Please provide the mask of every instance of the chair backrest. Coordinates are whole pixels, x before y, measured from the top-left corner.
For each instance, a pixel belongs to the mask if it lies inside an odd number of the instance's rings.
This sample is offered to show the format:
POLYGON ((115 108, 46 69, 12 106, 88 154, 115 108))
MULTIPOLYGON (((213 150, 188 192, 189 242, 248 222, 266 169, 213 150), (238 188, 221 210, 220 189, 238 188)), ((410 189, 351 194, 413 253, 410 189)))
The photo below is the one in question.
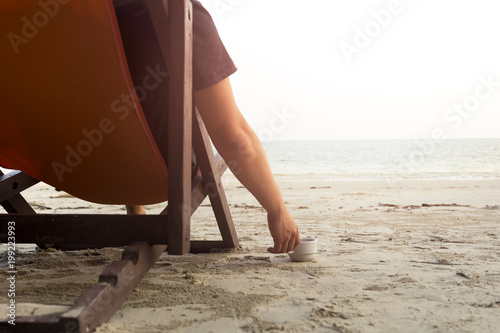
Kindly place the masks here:
POLYGON ((85 200, 109 204, 150 204, 167 200, 167 168, 149 130, 129 74, 113 6, 112 0, 1 0, 0 7, 0 57, 2 63, 0 70, 0 164, 8 168, 20 170, 40 180, 85 200))

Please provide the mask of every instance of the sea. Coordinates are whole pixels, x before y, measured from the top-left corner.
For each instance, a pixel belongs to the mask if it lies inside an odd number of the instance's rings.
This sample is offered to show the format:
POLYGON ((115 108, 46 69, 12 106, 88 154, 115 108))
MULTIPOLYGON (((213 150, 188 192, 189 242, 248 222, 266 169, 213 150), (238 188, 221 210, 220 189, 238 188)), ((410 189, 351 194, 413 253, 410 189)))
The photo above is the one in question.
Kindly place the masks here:
POLYGON ((470 179, 500 179, 500 139, 443 139, 439 141, 429 140, 385 140, 321 141, 272 141, 262 142, 276 179, 361 180, 398 179, 421 180, 431 180, 440 179, 447 180, 470 179))
POLYGON ((500 179, 500 139, 443 139, 437 141, 429 140, 363 140, 341 141, 264 141, 263 144, 274 175, 278 179, 289 180, 298 179, 337 180, 424 179, 430 180, 439 179, 449 180, 470 179, 500 179))

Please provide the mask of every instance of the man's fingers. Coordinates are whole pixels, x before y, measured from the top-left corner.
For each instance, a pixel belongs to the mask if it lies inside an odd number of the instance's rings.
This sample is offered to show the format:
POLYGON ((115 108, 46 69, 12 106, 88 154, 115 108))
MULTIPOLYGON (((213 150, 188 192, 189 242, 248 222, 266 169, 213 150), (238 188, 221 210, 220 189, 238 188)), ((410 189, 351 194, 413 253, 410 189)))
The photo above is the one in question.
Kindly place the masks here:
POLYGON ((280 253, 281 245, 277 242, 275 240, 274 245, 274 246, 268 248, 268 252, 274 253, 275 254, 280 253))
POLYGON ((274 249, 275 252, 273 253, 285 253, 289 252, 293 250, 295 244, 295 240, 293 239, 289 239, 291 240, 287 240, 283 241, 278 247, 278 244, 275 244, 274 249))
POLYGON ((298 232, 298 231, 297 229, 297 234, 295 238, 294 248, 300 244, 300 236, 298 232))
POLYGON ((283 243, 282 244, 281 251, 282 253, 286 253, 288 252, 289 242, 287 241, 283 243))
POLYGON ((277 254, 280 253, 286 253, 292 251, 300 242, 300 237, 297 229, 297 232, 292 235, 292 237, 288 238, 290 239, 279 241, 280 240, 274 241, 274 246, 267 248, 268 252, 277 254))
POLYGON ((270 247, 266 250, 268 250, 268 252, 275 254, 283 253, 281 252, 279 247, 273 246, 275 247, 270 247))
POLYGON ((292 239, 288 242, 280 244, 276 243, 273 247, 269 247, 267 250, 268 252, 276 254, 281 253, 286 253, 292 251, 300 242, 300 240, 297 236, 297 238, 292 239))
POLYGON ((283 244, 276 242, 275 242, 273 247, 269 247, 268 250, 270 252, 276 254, 285 252, 287 248, 287 243, 283 244))

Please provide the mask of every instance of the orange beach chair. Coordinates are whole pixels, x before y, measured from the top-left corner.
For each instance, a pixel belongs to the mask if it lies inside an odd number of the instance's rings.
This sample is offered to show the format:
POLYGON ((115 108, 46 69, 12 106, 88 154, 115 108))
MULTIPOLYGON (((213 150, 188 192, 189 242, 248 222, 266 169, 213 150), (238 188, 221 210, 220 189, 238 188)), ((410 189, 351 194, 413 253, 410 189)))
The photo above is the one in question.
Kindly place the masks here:
POLYGON ((201 118, 192 103, 192 7, 188 0, 146 0, 169 71, 170 92, 169 121, 169 152, 167 164, 162 158, 148 127, 130 77, 113 6, 112 0, 2 0, 0 4, 0 58, 2 62, 0 69, 0 166, 15 170, 7 174, 0 173, 0 202, 8 214, 0 214, 0 241, 9 243, 9 222, 15 222, 15 243, 71 244, 109 246, 126 246, 122 260, 111 264, 99 277, 99 284, 88 288, 68 312, 37 318, 17 318, 15 326, 0 323, 3 328, 21 332, 62 331, 89 332, 108 320, 165 249, 171 254, 207 251, 215 247, 238 247, 238 241, 220 178, 227 166, 220 157, 214 158, 209 138, 201 118), (150 204, 168 201, 168 206, 160 215, 151 216, 36 214, 20 193, 40 180, 84 200, 105 204, 150 204), (219 241, 190 241, 190 217, 208 194, 223 238, 219 241), (191 179, 191 150, 193 146, 201 172, 191 179), (103 300, 109 305, 102 310, 103 300))

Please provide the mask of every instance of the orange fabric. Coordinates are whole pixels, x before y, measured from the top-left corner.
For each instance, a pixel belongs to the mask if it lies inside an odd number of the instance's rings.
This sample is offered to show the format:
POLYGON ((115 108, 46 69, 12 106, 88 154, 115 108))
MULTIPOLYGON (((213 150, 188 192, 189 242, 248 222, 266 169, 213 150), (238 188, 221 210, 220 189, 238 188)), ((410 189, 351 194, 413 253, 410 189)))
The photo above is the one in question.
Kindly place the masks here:
POLYGON ((0 164, 13 169, 21 170, 36 178, 85 200, 109 204, 151 204, 167 200, 167 169, 149 130, 129 75, 111 0, 46 0, 40 1, 1 0, 0 5, 0 34, 5 37, 0 39, 0 82, 1 86, 0 115, 0 164))

